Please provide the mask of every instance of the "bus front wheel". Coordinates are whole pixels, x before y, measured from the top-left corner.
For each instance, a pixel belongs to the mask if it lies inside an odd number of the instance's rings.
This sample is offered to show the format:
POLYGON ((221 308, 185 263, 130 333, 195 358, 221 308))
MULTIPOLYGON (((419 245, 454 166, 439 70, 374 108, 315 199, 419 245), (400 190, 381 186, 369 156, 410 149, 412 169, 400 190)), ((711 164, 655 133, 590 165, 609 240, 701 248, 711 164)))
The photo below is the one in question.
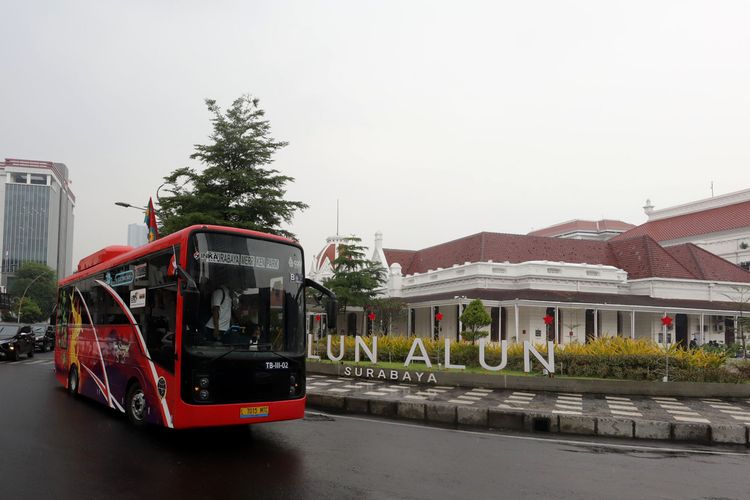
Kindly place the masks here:
POLYGON ((126 413, 130 422, 136 426, 142 426, 145 422, 146 400, 144 391, 138 383, 134 382, 129 388, 126 399, 126 413))

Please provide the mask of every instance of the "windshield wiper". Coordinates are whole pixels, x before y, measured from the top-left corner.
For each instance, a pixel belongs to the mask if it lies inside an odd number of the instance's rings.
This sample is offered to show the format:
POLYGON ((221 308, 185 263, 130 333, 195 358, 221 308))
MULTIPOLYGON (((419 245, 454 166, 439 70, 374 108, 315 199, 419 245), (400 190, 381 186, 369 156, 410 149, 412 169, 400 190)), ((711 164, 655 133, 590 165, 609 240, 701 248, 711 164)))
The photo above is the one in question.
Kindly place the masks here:
POLYGON ((236 351, 240 349, 244 345, 233 345, 232 347, 225 352, 219 355, 204 362, 203 364, 206 365, 210 364, 226 356, 231 353, 236 351))

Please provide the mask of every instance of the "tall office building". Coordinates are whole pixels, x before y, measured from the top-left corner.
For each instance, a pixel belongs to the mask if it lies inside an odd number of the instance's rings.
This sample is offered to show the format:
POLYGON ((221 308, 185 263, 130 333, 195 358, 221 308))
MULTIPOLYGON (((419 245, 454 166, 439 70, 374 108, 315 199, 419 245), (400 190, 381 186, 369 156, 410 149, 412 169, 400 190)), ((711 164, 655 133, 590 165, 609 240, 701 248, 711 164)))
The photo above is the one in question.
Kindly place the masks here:
POLYGON ((69 172, 65 164, 42 161, 7 159, 0 163, 0 219, 3 229, 0 235, 0 249, 2 253, 2 265, 0 273, 0 282, 4 287, 22 263, 29 261, 43 263, 56 270, 59 279, 72 274, 72 253, 75 197, 70 188, 69 172))
POLYGON ((133 223, 128 225, 128 230, 127 245, 134 247, 138 247, 144 245, 148 242, 148 227, 144 224, 133 223))

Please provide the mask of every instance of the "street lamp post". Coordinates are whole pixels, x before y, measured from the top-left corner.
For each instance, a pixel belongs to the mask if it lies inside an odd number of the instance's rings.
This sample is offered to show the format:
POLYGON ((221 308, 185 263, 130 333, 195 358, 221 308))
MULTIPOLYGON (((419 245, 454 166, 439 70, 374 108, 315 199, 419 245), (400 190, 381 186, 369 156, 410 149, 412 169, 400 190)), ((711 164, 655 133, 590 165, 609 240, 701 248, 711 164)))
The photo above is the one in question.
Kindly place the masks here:
POLYGON ((27 292, 33 283, 46 274, 47 273, 41 273, 35 277, 27 286, 24 291, 19 302, 18 314, 17 315, 17 320, 20 325, 21 321, 21 309, 23 301, 27 292))

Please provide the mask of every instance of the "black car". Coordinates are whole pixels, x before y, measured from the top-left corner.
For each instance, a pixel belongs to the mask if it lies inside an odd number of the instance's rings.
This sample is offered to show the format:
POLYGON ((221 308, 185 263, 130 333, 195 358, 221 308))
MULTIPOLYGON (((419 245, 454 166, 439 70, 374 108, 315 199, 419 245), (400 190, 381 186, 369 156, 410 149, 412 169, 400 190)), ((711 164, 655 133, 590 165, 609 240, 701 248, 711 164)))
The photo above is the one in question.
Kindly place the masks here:
POLYGON ((46 352, 54 349, 55 341, 55 327, 52 325, 42 324, 32 325, 32 331, 35 337, 35 346, 38 351, 42 352, 46 352))
POLYGON ((18 360, 20 355, 26 354, 30 358, 34 356, 35 342, 35 338, 30 325, 6 324, 0 324, 0 352, 6 360, 18 360))

